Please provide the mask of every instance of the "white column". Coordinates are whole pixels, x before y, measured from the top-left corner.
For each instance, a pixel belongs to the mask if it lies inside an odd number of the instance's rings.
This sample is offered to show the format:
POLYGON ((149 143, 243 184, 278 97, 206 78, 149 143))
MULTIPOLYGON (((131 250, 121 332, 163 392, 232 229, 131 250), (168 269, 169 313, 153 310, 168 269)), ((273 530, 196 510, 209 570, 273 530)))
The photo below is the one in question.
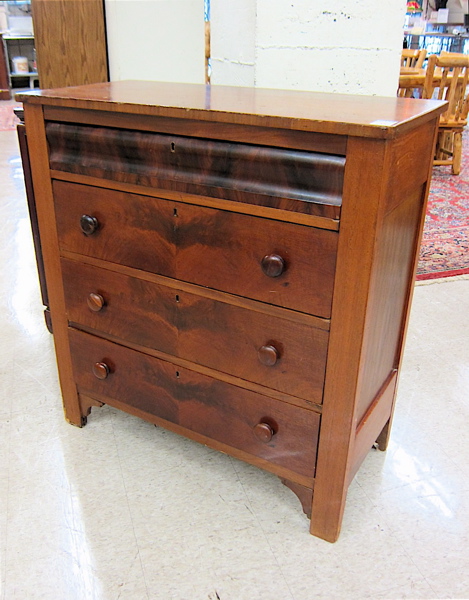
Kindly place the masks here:
POLYGON ((212 82, 239 85, 242 80, 240 73, 244 69, 256 86, 356 94, 394 96, 397 90, 406 0, 387 0, 381 3, 373 0, 238 0, 212 0, 212 82), (239 5, 243 5, 243 10, 236 10, 232 5, 239 5))
POLYGON ((197 83, 204 83, 205 48, 204 35, 204 0, 105 0, 108 52, 111 81, 129 79, 197 83))
POLYGON ((252 0, 211 0, 211 62, 212 68, 211 83, 244 86, 255 86, 256 23, 256 2, 252 0))

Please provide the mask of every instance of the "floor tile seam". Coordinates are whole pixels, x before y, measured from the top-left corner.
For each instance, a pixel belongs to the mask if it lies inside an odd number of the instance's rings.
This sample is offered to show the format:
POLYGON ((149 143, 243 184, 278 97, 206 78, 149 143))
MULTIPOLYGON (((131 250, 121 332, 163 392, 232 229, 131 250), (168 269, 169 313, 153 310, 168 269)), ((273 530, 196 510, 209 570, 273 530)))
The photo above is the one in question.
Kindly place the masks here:
POLYGON ((125 497, 130 520, 132 525, 132 530, 134 539, 138 554, 138 558, 145 585, 147 600, 150 598, 150 594, 148 580, 141 555, 139 541, 136 532, 134 520, 129 500, 129 491, 127 487, 124 475, 117 437, 114 425, 114 420, 111 413, 109 414, 114 441, 116 449, 116 452, 119 463, 119 469, 123 487, 125 492, 125 497))
MULTIPOLYGON (((464 339, 466 333, 469 326, 467 315, 461 315, 461 305, 456 306, 446 314, 440 314, 440 320, 428 333, 434 337, 434 339, 430 339, 430 344, 438 345, 445 345, 449 343, 454 339, 464 339), (440 333, 445 335, 437 335, 440 333)), ((425 347, 429 346, 428 339, 428 335, 422 342, 425 347)))
MULTIPOLYGON (((374 503, 372 499, 368 495, 365 489, 365 494, 370 500, 373 504, 378 513, 382 516, 383 519, 388 525, 391 537, 393 537, 399 545, 403 553, 407 558, 413 565, 420 575, 428 584, 433 591, 433 588, 429 582, 428 577, 416 563, 412 557, 413 555, 408 552, 401 541, 401 537, 398 531, 393 528, 383 511, 380 507, 379 503, 374 503)), ((438 578, 438 576, 447 572, 445 568, 443 563, 441 563, 441 570, 435 571, 432 572, 432 577, 438 578)), ((405 488, 406 487, 412 484, 406 484, 405 488)), ((383 496, 385 493, 383 491, 383 496)))
POLYGON ((42 381, 35 376, 33 372, 32 372, 26 367, 24 367, 24 365, 19 363, 16 359, 13 359, 13 366, 23 373, 26 373, 33 380, 38 384, 39 384, 44 391, 49 395, 54 395, 54 394, 53 390, 49 389, 42 381))
POLYGON ((459 495, 463 495, 469 491, 469 475, 454 459, 455 453, 450 453, 452 454, 447 453, 445 447, 442 446, 438 438, 434 438, 435 440, 435 445, 439 448, 440 452, 444 454, 456 469, 464 475, 463 479, 464 483, 461 490, 460 489, 461 494, 459 495))
POLYGON ((467 600, 469 597, 468 595, 461 596, 457 596, 451 595, 443 596, 437 592, 434 586, 431 582, 432 580, 438 583, 441 576, 447 576, 449 572, 454 574, 454 582, 460 581, 461 577, 460 571, 454 570, 447 571, 449 569, 445 568, 441 562, 441 568, 437 570, 432 571, 431 575, 424 576, 426 582, 435 594, 432 598, 439 600, 445 598, 449 600, 454 600, 457 598, 461 598, 461 600, 467 600))
MULTIPOLYGON (((406 491, 410 488, 415 487, 416 484, 420 483, 424 483, 435 478, 435 474, 429 473, 427 476, 421 477, 410 482, 406 482, 401 485, 398 485, 383 489, 377 492, 379 498, 381 499, 391 493, 395 493, 400 491, 406 491)), ((372 506, 381 512, 380 507, 381 503, 375 500, 367 493, 365 488, 362 488, 367 498, 372 504, 372 506)), ((462 497, 468 490, 464 485, 464 489, 460 492, 451 492, 452 496, 462 497)), ((425 495, 419 494, 416 490, 415 494, 415 498, 426 498, 431 496, 425 495)), ((465 479, 469 479, 464 471, 459 465, 455 464, 455 467, 465 475, 465 479)), ((398 533, 393 528, 390 521, 385 519, 387 523, 388 523, 393 534, 398 533)))
MULTIPOLYGON (((448 570, 446 569, 432 574, 430 579, 438 581, 440 575, 448 575, 448 573, 454 573, 454 581, 460 581, 461 577, 460 571, 456 570, 448 570)), ((434 598, 438 598, 438 599, 442 598, 441 593, 439 596, 437 591, 434 587, 429 579, 429 575, 424 579, 434 593, 434 598)), ((465 595, 464 597, 460 597, 461 599, 466 600, 469 596, 465 595)), ((446 596, 452 600, 457 596, 446 596)))
MULTIPOLYGON (((398 585, 391 588, 387 588, 386 590, 378 591, 380 596, 380 600, 397 600, 398 597, 394 596, 396 595, 391 596, 387 596, 387 594, 401 590, 409 591, 407 585, 398 585)), ((423 576, 419 579, 413 579, 412 582, 415 583, 419 583, 423 582, 427 584, 435 595, 427 600, 436 600, 437 596, 434 589, 430 584, 425 576, 423 576)))
MULTIPOLYGON (((390 522, 386 517, 386 516, 377 504, 376 509, 378 513, 389 527, 390 535, 396 542, 400 548, 403 556, 411 563, 416 571, 420 576, 421 579, 426 581, 426 577, 425 575, 414 560, 411 553, 409 553, 402 543, 401 538, 398 534, 398 532, 391 527, 390 522)), ((381 590, 377 589, 376 592, 382 594, 391 588, 387 588, 387 590, 381 590)))
MULTIPOLYGON (((441 437, 437 435, 425 427, 425 423, 421 423, 420 425, 424 430, 427 441, 431 442, 433 449, 437 448, 440 455, 444 457, 454 468, 464 474, 464 479, 468 480, 461 490, 461 492, 469 491, 469 476, 463 468, 454 459, 455 453, 447 451, 446 445, 442 445, 441 441, 441 437)), ((423 477, 418 478, 418 481, 424 481, 431 477, 432 478, 438 476, 438 472, 433 472, 431 471, 426 473, 423 477)))
POLYGON ((232 464, 237 478, 243 490, 250 511, 257 523, 267 544, 273 558, 282 577, 284 581, 285 585, 289 592, 292 600, 297 600, 293 593, 282 567, 276 554, 272 546, 265 530, 256 512, 253 507, 248 494, 236 468, 236 466, 233 458, 229 457, 232 464))
MULTIPOLYGON (((129 471, 129 468, 132 463, 131 460, 128 465, 124 456, 122 456, 120 448, 121 444, 117 444, 117 439, 114 428, 112 428, 116 441, 116 452, 119 462, 119 467, 124 481, 125 483, 125 478, 129 471)), ((163 474, 171 472, 180 468, 180 464, 176 464, 171 466, 165 467, 160 465, 158 468, 158 473, 163 474)), ((130 490, 128 493, 126 487, 126 494, 130 493, 130 490)), ((111 416, 111 423, 112 421, 112 414, 111 416)), ((134 469, 131 470, 134 471, 134 469)))
POLYGON ((367 499, 378 513, 387 526, 391 534, 395 539, 399 540, 398 531, 393 527, 392 522, 386 515, 382 506, 382 502, 379 501, 391 492, 393 492, 399 489, 403 489, 408 488, 415 483, 406 483, 402 485, 389 488, 378 492, 378 501, 373 498, 367 491, 366 486, 362 485, 357 482, 359 487, 361 488, 365 495, 367 499))

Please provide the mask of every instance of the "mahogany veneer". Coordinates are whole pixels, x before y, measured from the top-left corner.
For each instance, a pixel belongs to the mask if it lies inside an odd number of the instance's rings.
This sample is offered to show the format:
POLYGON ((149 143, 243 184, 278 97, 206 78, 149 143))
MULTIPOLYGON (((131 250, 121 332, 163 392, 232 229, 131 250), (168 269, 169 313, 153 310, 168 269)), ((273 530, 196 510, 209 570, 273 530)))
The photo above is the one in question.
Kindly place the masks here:
POLYGON ((304 511, 311 516, 311 533, 333 542, 338 538, 348 485, 374 442, 384 451, 389 434, 428 191, 437 124, 445 103, 395 98, 371 98, 252 89, 141 82, 122 82, 22 93, 40 233, 66 419, 77 426, 84 425, 92 407, 109 404, 275 473, 300 498, 304 511))

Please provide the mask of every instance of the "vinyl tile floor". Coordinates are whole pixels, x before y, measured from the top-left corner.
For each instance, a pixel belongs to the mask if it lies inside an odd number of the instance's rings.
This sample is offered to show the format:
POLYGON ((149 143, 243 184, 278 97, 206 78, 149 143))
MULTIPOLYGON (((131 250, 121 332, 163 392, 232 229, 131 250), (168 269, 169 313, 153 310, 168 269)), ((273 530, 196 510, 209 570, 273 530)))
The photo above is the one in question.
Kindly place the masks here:
POLYGON ((350 487, 341 536, 335 545, 310 536, 298 499, 272 475, 108 407, 93 410, 86 427, 79 429, 64 422, 51 337, 44 324, 15 132, 0 132, 0 538, 0 600, 257 600, 469 598, 469 304, 468 278, 416 286, 391 442, 387 453, 371 450, 350 487))

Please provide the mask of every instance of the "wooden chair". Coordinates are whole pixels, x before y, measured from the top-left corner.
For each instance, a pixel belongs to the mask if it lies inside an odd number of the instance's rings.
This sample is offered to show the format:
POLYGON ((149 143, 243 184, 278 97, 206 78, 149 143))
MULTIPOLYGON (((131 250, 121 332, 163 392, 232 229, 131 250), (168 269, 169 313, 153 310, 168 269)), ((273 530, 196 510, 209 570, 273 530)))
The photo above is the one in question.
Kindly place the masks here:
POLYGON ((401 55, 401 67, 412 68, 418 69, 423 68, 423 64, 427 53, 426 49, 403 49, 401 55))
POLYGON ((434 165, 451 165, 453 174, 457 175, 460 173, 462 153, 462 132, 467 123, 467 118, 469 110, 469 96, 467 90, 469 78, 469 56, 465 55, 456 56, 451 53, 444 56, 431 55, 428 60, 425 82, 423 92, 423 98, 435 98, 445 100, 449 103, 447 110, 441 115, 440 119, 434 165))
MULTIPOLYGON (((424 49, 403 49, 401 55, 401 70, 406 71, 410 78, 411 74, 407 71, 415 69, 416 73, 422 69, 423 69, 423 63, 426 57, 427 51, 424 49)), ((421 88, 422 86, 408 79, 405 85, 400 85, 398 91, 398 96, 401 97, 417 98, 421 97, 421 88)))
POLYGON ((458 53, 446 51, 445 52, 444 50, 440 52, 440 56, 443 57, 462 57, 464 58, 468 56, 467 54, 462 53, 458 53))
POLYGON ((406 78, 404 83, 400 77, 398 90, 397 95, 398 97, 415 98, 421 98, 422 96, 423 86, 424 80, 420 74, 414 76, 411 74, 407 74, 406 78))

